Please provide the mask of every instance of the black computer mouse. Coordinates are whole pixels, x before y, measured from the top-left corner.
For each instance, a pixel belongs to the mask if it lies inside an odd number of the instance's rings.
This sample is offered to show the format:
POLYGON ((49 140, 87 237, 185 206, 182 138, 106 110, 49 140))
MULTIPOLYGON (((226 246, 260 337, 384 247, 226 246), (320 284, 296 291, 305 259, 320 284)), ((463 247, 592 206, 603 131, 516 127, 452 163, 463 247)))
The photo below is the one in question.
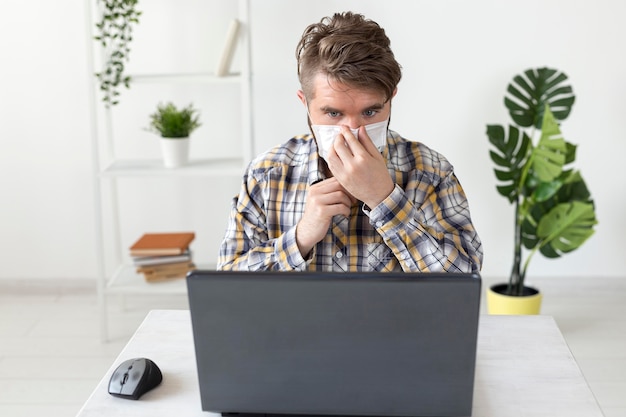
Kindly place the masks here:
POLYGON ((145 393, 159 385, 162 380, 162 374, 159 368, 152 360, 145 358, 133 358, 125 361, 118 366, 110 378, 108 390, 111 395, 127 399, 137 400, 145 393))

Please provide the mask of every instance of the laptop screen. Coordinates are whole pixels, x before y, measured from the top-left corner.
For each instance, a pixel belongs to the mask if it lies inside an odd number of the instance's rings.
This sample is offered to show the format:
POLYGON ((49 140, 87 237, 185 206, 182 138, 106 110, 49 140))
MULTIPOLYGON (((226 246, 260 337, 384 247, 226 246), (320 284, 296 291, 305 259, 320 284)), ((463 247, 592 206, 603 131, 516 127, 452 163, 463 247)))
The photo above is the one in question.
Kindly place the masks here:
POLYGON ((187 277, 188 291, 203 411, 226 413, 333 415, 438 416, 470 416, 472 403, 480 294, 480 277, 474 274, 337 273, 297 272, 247 272, 195 271, 187 277))

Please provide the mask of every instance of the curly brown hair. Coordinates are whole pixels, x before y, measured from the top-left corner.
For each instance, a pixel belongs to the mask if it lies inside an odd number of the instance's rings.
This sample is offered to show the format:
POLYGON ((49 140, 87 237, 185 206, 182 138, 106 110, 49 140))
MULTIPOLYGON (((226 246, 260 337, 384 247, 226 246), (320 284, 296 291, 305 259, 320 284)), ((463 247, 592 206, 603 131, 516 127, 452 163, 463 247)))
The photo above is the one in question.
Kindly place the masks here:
POLYGON ((296 55, 298 66, 298 77, 306 97, 313 98, 313 78, 319 73, 325 74, 331 79, 353 87, 373 90, 385 94, 387 101, 391 98, 401 78, 401 67, 395 58, 390 46, 390 41, 385 32, 377 23, 356 12, 335 13, 332 17, 323 17, 319 23, 311 24, 305 29, 296 49, 296 55))

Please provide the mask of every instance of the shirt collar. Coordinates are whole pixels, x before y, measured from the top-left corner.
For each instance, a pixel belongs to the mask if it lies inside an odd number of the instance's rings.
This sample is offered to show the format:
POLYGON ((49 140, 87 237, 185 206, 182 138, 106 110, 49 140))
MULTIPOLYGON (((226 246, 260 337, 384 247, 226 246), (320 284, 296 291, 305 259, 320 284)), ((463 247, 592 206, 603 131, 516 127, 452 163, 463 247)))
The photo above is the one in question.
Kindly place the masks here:
POLYGON ((318 151, 317 144, 313 136, 314 135, 310 135, 311 145, 311 150, 308 162, 309 166, 308 173, 308 179, 309 185, 312 185, 323 180, 327 178, 325 171, 326 167, 326 163, 320 156, 318 151))

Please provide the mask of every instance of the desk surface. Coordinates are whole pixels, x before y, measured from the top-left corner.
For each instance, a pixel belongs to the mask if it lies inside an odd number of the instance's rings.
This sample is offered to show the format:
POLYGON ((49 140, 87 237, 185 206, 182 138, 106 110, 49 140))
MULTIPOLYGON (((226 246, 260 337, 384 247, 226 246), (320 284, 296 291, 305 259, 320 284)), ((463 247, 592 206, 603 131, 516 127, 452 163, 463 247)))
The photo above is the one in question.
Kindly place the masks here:
MULTIPOLYGON (((479 327, 473 413, 473 417, 561 417, 602 417, 602 413, 580 370, 553 319, 548 316, 481 316, 479 327)), ((215 416, 201 410, 192 333, 189 311, 179 310, 155 310, 150 312, 80 411, 77 417, 131 416, 136 417, 185 416, 215 416), (159 387, 147 393, 138 401, 126 400, 110 396, 107 391, 108 381, 113 371, 122 361, 135 357, 147 357, 155 361, 163 372, 163 382, 159 387)))

